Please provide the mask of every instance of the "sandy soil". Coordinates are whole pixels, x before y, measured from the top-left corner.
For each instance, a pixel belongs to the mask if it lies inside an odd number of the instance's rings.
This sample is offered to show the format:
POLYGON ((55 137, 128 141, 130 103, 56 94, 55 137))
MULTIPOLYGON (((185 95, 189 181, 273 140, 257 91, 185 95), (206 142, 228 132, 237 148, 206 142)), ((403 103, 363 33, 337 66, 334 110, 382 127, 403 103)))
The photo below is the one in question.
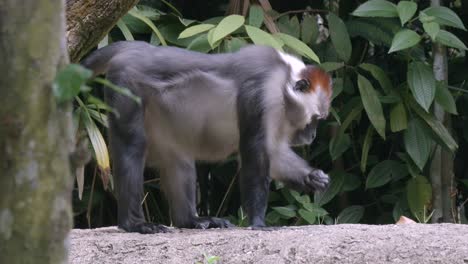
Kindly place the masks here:
POLYGON ((383 225, 379 226, 359 225, 347 225, 287 227, 272 231, 257 231, 237 228, 231 229, 191 230, 173 229, 172 233, 148 235, 126 233, 114 227, 89 230, 72 230, 71 235, 71 244, 70 263, 187 263, 206 262, 206 256, 219 256, 218 263, 385 263, 468 263, 468 225, 440 224, 435 225, 407 224, 405 225, 383 225))

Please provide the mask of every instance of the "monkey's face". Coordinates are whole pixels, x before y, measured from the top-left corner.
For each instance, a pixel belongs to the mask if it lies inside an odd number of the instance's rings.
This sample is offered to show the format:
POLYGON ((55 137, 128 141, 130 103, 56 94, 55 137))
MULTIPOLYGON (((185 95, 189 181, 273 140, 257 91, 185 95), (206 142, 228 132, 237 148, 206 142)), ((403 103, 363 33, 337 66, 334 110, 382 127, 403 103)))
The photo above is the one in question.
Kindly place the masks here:
POLYGON ((294 98, 298 99, 298 105, 295 110, 296 119, 298 127, 291 139, 291 145, 304 145, 312 143, 316 136, 316 130, 320 119, 324 119, 328 116, 329 112, 332 90, 332 82, 330 76, 323 70, 314 66, 307 66, 300 74, 301 79, 296 82, 293 89, 295 94, 294 98))

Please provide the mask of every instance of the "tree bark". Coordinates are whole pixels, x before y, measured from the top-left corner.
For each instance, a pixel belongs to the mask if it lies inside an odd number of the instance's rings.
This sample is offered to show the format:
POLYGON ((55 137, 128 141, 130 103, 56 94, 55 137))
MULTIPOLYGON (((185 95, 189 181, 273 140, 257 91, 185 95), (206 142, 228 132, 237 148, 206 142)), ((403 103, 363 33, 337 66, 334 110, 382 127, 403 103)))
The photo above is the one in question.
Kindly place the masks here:
POLYGON ((58 68, 67 61, 65 34, 65 0, 7 0, 0 2, 0 69, 2 73, 0 80, 1 93, 0 101, 0 189, 0 263, 63 263, 67 262, 68 237, 72 222, 71 197, 72 178, 70 174, 69 154, 73 147, 71 133, 71 110, 70 105, 57 106, 52 93, 52 83, 58 68))
POLYGON ((104 1, 94 0, 66 0, 67 26, 67 31, 68 49, 71 62, 77 62, 93 48, 107 34, 122 16, 128 12, 139 0, 108 0, 104 1))
MULTIPOLYGON (((433 208, 434 212, 431 220, 433 223, 440 222, 454 222, 454 200, 452 197, 454 177, 453 170, 453 155, 449 152, 441 148, 441 146, 436 146, 431 163, 430 177, 433 191, 433 208)), ((445 46, 438 43, 433 43, 433 72, 437 81, 448 83, 448 71, 447 54, 445 46)), ((435 117, 447 127, 450 132, 450 116, 444 112, 441 106, 435 103, 434 112, 435 117)), ((440 0, 431 0, 431 6, 440 6, 440 0)))

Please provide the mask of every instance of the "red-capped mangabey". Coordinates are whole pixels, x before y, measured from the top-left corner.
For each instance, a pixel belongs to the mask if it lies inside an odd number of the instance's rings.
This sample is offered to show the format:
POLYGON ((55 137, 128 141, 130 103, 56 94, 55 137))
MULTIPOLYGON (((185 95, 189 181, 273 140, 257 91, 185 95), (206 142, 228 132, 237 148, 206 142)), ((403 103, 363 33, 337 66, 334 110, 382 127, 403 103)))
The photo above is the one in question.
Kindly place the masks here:
POLYGON ((297 190, 309 192, 325 190, 329 183, 329 178, 323 171, 311 167, 291 150, 291 145, 310 144, 314 140, 318 121, 328 115, 332 90, 331 80, 328 74, 316 66, 307 66, 299 59, 266 46, 248 46, 235 53, 211 55, 203 54, 172 47, 155 47, 145 42, 118 42, 96 51, 83 61, 83 65, 93 70, 95 74, 105 73, 108 79, 115 84, 128 88, 142 99, 141 106, 127 97, 106 88, 105 101, 117 111, 118 115, 111 114, 109 121, 110 147, 118 201, 118 226, 128 232, 153 233, 167 231, 164 226, 145 222, 141 205, 143 197, 143 171, 145 166, 159 168, 162 188, 169 201, 172 222, 176 227, 197 228, 226 227, 232 226, 227 220, 210 217, 198 217, 196 210, 196 178, 195 161, 219 161, 238 151, 240 159, 240 183, 242 202, 252 228, 265 227, 265 215, 270 179, 277 179, 297 190))

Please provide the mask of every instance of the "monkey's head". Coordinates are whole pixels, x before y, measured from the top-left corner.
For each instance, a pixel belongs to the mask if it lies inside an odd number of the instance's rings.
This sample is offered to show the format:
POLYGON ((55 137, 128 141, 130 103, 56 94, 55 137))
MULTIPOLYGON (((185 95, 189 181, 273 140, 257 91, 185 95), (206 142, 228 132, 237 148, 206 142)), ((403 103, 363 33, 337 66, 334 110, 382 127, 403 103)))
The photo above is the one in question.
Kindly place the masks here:
POLYGON ((319 120, 327 118, 330 106, 332 93, 332 81, 330 75, 322 69, 316 66, 308 65, 302 69, 297 77, 293 86, 288 88, 285 97, 287 117, 295 130, 294 134, 291 139, 291 145, 303 145, 312 143, 315 138, 319 120))

